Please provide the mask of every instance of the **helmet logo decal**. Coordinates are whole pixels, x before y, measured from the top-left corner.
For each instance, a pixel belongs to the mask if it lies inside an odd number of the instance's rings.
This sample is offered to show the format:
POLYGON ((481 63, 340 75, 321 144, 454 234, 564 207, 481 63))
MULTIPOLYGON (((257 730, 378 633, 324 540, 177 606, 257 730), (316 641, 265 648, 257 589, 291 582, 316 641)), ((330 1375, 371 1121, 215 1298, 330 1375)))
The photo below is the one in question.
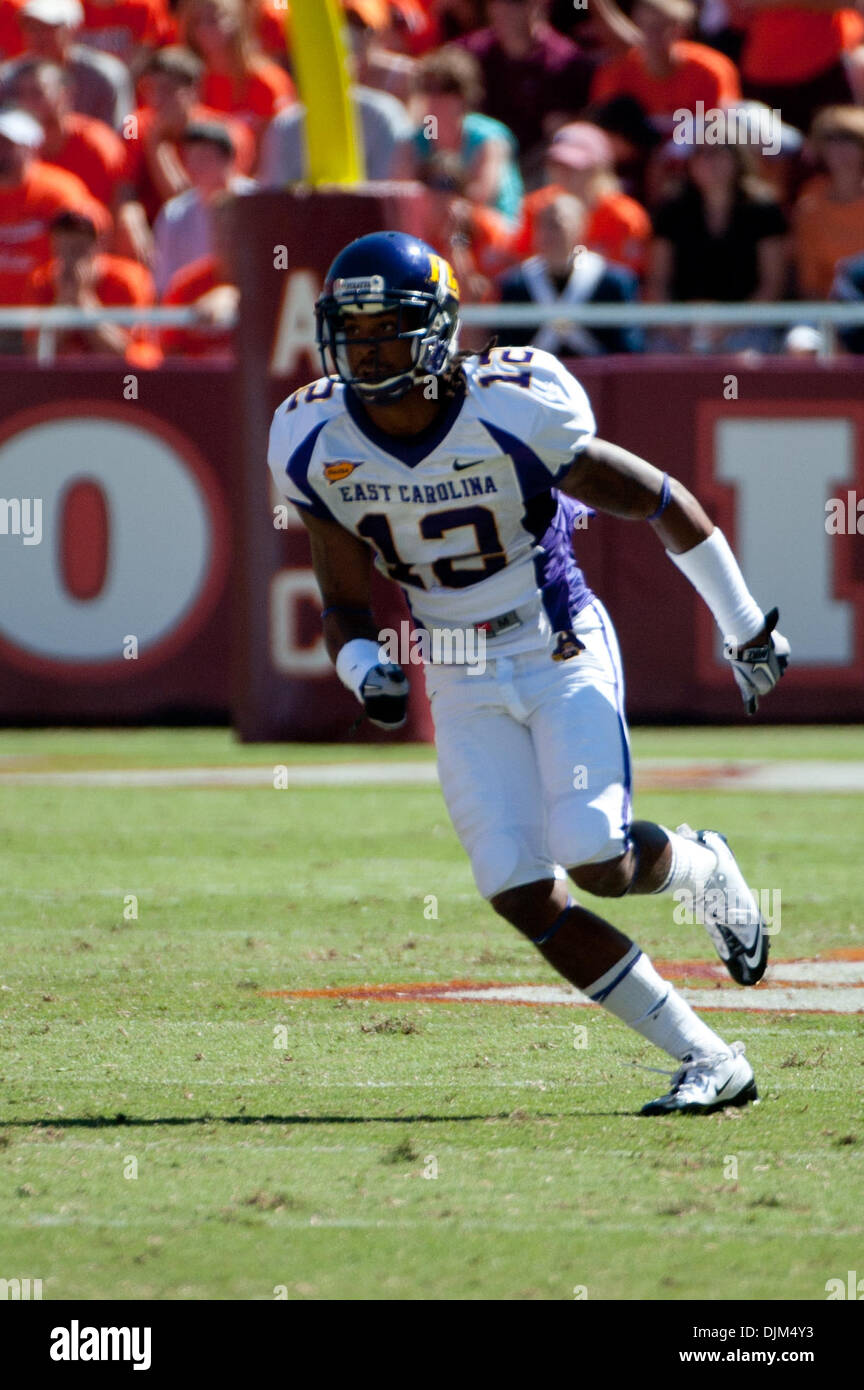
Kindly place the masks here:
POLYGON ((383 295, 385 288, 384 278, 379 274, 369 276, 340 277, 333 283, 333 294, 337 299, 350 298, 361 295, 383 295))
POLYGON ((453 269, 449 262, 442 257, 434 255, 430 258, 430 281, 439 286, 439 293, 443 293, 444 289, 455 297, 459 298, 459 286, 453 269))

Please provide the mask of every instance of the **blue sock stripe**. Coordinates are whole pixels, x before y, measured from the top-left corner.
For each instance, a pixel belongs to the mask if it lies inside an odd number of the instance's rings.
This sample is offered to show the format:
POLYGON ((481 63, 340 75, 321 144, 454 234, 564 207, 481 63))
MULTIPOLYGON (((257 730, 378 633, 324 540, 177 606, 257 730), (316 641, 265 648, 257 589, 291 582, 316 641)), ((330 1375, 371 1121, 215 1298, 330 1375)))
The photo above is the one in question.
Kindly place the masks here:
POLYGON ((534 939, 534 944, 538 945, 545 944, 561 927, 575 903, 573 897, 568 895, 566 906, 540 938, 534 939))
POLYGON ((612 981, 608 986, 601 990, 597 995, 588 995, 595 1002, 603 1002, 607 997, 621 982, 630 972, 640 958, 643 953, 639 950, 636 955, 621 971, 612 981))
POLYGON ((663 997, 658 1003, 654 1004, 639 1018, 630 1022, 628 1026, 634 1028, 648 1019, 656 1015, 669 998, 671 990, 667 990, 663 997))

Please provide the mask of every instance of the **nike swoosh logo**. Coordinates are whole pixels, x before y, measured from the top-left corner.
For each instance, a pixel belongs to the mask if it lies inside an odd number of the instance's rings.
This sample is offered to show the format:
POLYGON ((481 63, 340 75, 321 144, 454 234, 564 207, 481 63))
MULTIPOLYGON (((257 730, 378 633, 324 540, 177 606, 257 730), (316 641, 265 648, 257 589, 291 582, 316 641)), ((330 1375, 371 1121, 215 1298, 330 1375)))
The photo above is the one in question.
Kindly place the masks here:
POLYGON ((725 1083, 716 1091, 715 1096, 719 1097, 728 1086, 732 1079, 732 1075, 730 1075, 725 1083))
POLYGON ((748 964, 752 966, 756 965, 761 957, 762 951, 762 935, 760 933, 751 949, 744 952, 744 957, 748 964))
POLYGON ((455 471, 461 471, 468 468, 479 466, 488 462, 485 458, 465 462, 455 461, 454 460, 453 467, 455 471))

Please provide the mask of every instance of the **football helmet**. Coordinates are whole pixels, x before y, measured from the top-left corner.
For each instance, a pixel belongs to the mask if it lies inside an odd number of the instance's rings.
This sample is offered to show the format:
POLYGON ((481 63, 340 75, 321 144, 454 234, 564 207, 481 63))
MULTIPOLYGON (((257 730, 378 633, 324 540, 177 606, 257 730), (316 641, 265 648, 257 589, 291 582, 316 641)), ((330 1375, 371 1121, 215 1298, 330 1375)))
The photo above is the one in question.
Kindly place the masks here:
POLYGON ((316 307, 316 337, 326 375, 334 371, 360 398, 381 401, 397 400, 423 378, 440 376, 449 361, 458 321, 459 287, 451 265, 424 241, 396 230, 365 235, 346 246, 332 263, 316 307), (351 372, 346 335, 346 316, 379 314, 395 310, 397 331, 385 337, 351 336, 351 346, 376 346, 374 362, 362 377, 351 372), (403 340, 410 342, 410 366, 388 377, 376 345, 403 340))

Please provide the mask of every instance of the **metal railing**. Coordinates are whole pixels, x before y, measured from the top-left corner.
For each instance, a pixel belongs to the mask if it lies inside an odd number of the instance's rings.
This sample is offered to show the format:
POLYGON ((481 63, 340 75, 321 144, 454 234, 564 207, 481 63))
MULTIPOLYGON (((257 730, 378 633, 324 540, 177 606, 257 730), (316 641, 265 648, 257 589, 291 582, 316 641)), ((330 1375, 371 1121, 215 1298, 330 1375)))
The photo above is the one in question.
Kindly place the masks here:
POLYGON ((160 307, 125 307, 83 308, 76 306, 21 306, 17 307, 0 307, 0 331, 9 330, 35 331, 37 335, 36 360, 46 365, 55 359, 57 332, 65 330, 86 330, 110 324, 128 327, 151 326, 156 327, 193 328, 201 323, 194 306, 160 307))
POLYGON ((836 349, 836 327, 864 327, 864 305, 822 301, 726 304, 712 302, 680 304, 581 304, 577 305, 547 304, 479 304, 462 306, 460 317, 465 324, 492 328, 504 326, 521 327, 550 324, 570 324, 580 327, 649 327, 690 328, 698 331, 711 327, 788 327, 806 325, 815 326, 821 335, 819 356, 830 357, 836 349))
POLYGON ((831 302, 791 302, 724 304, 714 302, 679 304, 651 304, 639 302, 624 304, 472 304, 463 306, 459 315, 467 323, 490 326, 501 323, 520 326, 559 321, 566 321, 587 326, 693 326, 707 323, 751 326, 790 325, 815 321, 844 326, 864 326, 864 301, 859 305, 831 302))
MULTIPOLYGON (((834 337, 836 327, 864 327, 864 304, 822 302, 643 304, 466 304, 459 314, 465 326, 503 327, 528 327, 549 324, 570 324, 581 327, 676 327, 703 329, 709 326, 760 327, 787 327, 803 324, 815 326, 822 335, 821 355, 830 356, 835 344, 834 337)), ((57 331, 93 328, 105 324, 184 328, 196 328, 201 322, 194 307, 111 308, 86 309, 73 306, 21 307, 0 308, 0 330, 21 330, 37 332, 37 361, 47 363, 54 359, 57 331)), ((236 319, 225 321, 225 329, 235 326, 236 319)))

